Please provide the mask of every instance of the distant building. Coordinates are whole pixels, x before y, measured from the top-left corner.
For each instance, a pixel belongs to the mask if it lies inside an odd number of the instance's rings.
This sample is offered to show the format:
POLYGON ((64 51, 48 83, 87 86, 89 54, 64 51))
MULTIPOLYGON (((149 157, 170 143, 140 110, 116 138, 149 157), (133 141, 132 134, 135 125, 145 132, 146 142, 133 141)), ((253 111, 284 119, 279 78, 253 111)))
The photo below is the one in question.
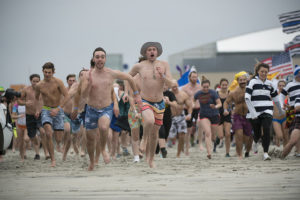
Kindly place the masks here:
POLYGON ((171 68, 171 72, 177 77, 178 73, 176 69, 176 65, 182 67, 186 65, 194 66, 199 73, 199 75, 205 75, 212 83, 212 87, 222 78, 226 78, 232 81, 235 73, 243 70, 252 72, 256 61, 261 61, 279 53, 284 50, 284 44, 289 42, 298 34, 292 34, 288 35, 282 32, 281 28, 278 28, 244 35, 227 39, 221 40, 183 51, 169 56, 169 63, 171 68))
POLYGON ((107 54, 106 63, 105 65, 112 69, 123 71, 123 55, 121 54, 107 54))

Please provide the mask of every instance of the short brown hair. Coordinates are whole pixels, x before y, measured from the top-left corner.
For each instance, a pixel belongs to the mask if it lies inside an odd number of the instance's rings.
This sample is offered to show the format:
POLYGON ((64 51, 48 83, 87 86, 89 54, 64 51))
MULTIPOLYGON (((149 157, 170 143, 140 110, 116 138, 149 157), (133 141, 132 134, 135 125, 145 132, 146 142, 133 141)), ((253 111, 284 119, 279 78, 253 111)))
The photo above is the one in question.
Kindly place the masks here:
POLYGON ((52 69, 53 73, 55 70, 54 64, 50 62, 46 62, 42 67, 43 71, 45 69, 52 69))
POLYGON ((67 82, 69 79, 69 78, 73 77, 76 78, 76 75, 74 74, 69 74, 66 78, 67 82))
POLYGON ((106 51, 101 47, 99 47, 95 49, 93 53, 93 58, 95 53, 95 52, 100 51, 104 52, 106 56, 106 51))

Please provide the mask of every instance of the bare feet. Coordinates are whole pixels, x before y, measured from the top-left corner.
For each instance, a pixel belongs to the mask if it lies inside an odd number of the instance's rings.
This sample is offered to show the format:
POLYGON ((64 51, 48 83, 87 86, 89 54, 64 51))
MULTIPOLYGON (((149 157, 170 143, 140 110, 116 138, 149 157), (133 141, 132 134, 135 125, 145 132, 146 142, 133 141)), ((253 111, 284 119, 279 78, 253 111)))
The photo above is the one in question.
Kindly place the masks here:
POLYGON ((61 152, 62 153, 63 152, 61 147, 59 146, 61 145, 56 145, 56 150, 57 152, 61 152))
POLYGON ((66 161, 66 154, 64 152, 62 160, 65 161, 66 161))
POLYGON ((107 164, 110 162, 110 158, 109 154, 105 151, 102 152, 103 159, 106 165, 107 164))
POLYGON ((155 168, 155 166, 154 161, 149 159, 148 165, 149 163, 150 168, 155 168))
POLYGON ((88 171, 93 171, 94 167, 94 163, 90 162, 90 164, 88 168, 88 171))
POLYGON ((51 167, 55 167, 56 166, 56 162, 57 161, 53 160, 51 162, 51 167))
POLYGON ((85 155, 85 152, 81 152, 80 155, 81 157, 85 157, 86 153, 85 155))
POLYGON ((200 145, 199 147, 200 151, 204 151, 205 150, 203 146, 204 145, 200 145))

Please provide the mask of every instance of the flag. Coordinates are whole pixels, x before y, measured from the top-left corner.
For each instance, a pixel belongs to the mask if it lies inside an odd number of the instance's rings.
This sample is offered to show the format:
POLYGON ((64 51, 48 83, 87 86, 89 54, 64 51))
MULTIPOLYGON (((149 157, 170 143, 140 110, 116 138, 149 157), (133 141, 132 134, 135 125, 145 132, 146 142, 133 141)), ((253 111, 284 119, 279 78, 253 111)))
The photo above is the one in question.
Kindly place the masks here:
MULTIPOLYGON (((193 71, 197 72, 194 66, 192 66, 189 70, 185 72, 177 82, 179 86, 180 87, 181 87, 187 84, 188 82, 189 84, 189 74, 193 71)), ((201 83, 200 82, 198 77, 197 83, 201 83)))
POLYGON ((266 59, 261 62, 267 64, 270 66, 271 69, 272 65, 272 57, 270 57, 266 59))
POLYGON ((180 66, 178 65, 176 65, 176 69, 179 71, 180 75, 181 78, 182 75, 182 70, 180 66))
POLYGON ((283 32, 288 33, 286 34, 292 33, 298 31, 300 31, 300 10, 295 11, 291 12, 280 14, 279 16, 279 20, 283 28, 283 32))
POLYGON ((297 54, 300 54, 300 35, 297 35, 292 41, 286 44, 285 45, 285 51, 289 51, 291 56, 293 56, 297 54))
POLYGON ((289 52, 283 52, 277 55, 273 56, 272 57, 272 65, 270 68, 270 69, 269 73, 272 74, 276 72, 280 72, 280 76, 285 76, 291 74, 293 74, 293 66, 291 58, 289 52))
POLYGON ((285 76, 293 73, 293 66, 291 58, 289 52, 283 52, 279 54, 268 58, 262 61, 262 63, 268 64, 270 68, 268 75, 275 76, 279 75, 278 74, 277 72, 281 73, 280 74, 280 76, 285 76))

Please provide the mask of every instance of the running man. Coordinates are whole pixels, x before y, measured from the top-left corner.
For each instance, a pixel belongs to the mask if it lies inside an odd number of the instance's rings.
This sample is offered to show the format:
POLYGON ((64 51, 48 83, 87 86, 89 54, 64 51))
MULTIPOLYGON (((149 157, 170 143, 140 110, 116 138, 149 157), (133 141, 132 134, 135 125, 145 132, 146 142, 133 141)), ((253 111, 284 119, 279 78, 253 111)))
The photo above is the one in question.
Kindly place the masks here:
MULTIPOLYGON (((191 118, 193 107, 192 109, 192 104, 191 100, 187 94, 185 92, 178 89, 178 84, 176 80, 174 80, 171 88, 176 98, 177 104, 177 106, 173 107, 172 108, 172 115, 173 113, 172 123, 170 131, 171 135, 176 136, 177 133, 179 136, 178 146, 177 151, 177 155, 178 159, 180 157, 180 153, 184 150, 184 144, 185 134, 187 134, 187 125, 186 121, 189 121, 191 118), (184 106, 186 107, 188 111, 188 115, 186 116, 185 117, 184 110, 184 106)), ((186 151, 189 151, 188 150, 188 146, 186 146, 186 151)), ((190 155, 187 152, 186 153, 186 155, 190 155)))
POLYGON ((163 92, 164 84, 171 85, 172 79, 169 65, 167 62, 158 60, 157 59, 162 53, 162 47, 160 43, 156 42, 148 42, 142 45, 140 52, 142 56, 143 56, 144 60, 134 65, 129 73, 133 77, 137 74, 139 74, 141 78, 141 95, 143 103, 142 113, 143 123, 143 133, 146 140, 147 141, 146 156, 148 163, 151 168, 155 167, 154 164, 154 156, 157 144, 158 134, 159 129, 162 124, 163 120, 163 114, 165 109, 165 105, 163 99, 163 92))
MULTIPOLYGON (((88 169, 90 171, 94 169, 95 161, 95 148, 94 141, 98 130, 100 132, 100 136, 102 140, 100 143, 101 146, 100 149, 105 163, 109 163, 110 159, 109 155, 105 149, 106 145, 106 141, 113 112, 113 107, 111 93, 111 89, 113 86, 114 79, 118 79, 127 80, 134 91, 134 97, 136 102, 138 102, 141 108, 141 100, 135 84, 131 76, 125 73, 121 72, 117 70, 113 70, 105 66, 106 60, 106 53, 104 49, 99 47, 94 50, 93 55, 93 60, 95 63, 95 68, 91 70, 83 76, 82 80, 78 88, 77 93, 83 96, 87 96, 87 106, 86 111, 85 122, 87 133, 87 148, 90 160, 90 163, 88 169)), ((75 98, 73 116, 77 116, 78 111, 77 106, 78 108, 79 98, 75 98)))
MULTIPOLYGON (((199 112, 200 108, 200 105, 198 101, 193 101, 195 93, 202 89, 200 83, 197 83, 198 79, 198 75, 196 71, 191 71, 189 75, 189 83, 185 85, 181 88, 183 91, 187 93, 192 103, 193 110, 192 112, 191 119, 187 121, 187 127, 188 132, 186 135, 185 140, 186 150, 185 152, 187 156, 189 153, 190 138, 193 134, 195 138, 196 126, 194 126, 197 122, 199 112)), ((186 109, 185 108, 185 113, 188 114, 188 110, 186 109)), ((200 149, 204 147, 200 146, 200 149)), ((202 131, 200 134, 201 134, 202 137, 202 131)), ((200 145, 203 143, 199 143, 200 145)))
MULTIPOLYGON (((19 101, 17 102, 21 105, 25 105, 26 109, 26 125, 28 133, 28 135, 33 144, 34 148, 36 154, 34 159, 39 161, 40 157, 39 152, 40 144, 38 140, 37 131, 38 130, 39 130, 44 151, 46 160, 50 158, 46 143, 46 137, 44 128, 42 127, 41 120, 41 116, 39 115, 37 119, 35 116, 36 109, 35 100, 35 89, 36 85, 40 82, 40 75, 36 74, 32 74, 29 78, 30 78, 31 85, 30 86, 26 86, 21 92, 21 97, 19 101), (23 99, 25 100, 20 100, 23 99)), ((41 110, 42 106, 42 100, 40 97, 38 104, 38 109, 41 110)))
POLYGON ((246 117, 248 110, 245 100, 245 94, 247 81, 247 77, 245 73, 244 75, 237 77, 237 80, 239 85, 234 91, 230 92, 225 102, 224 103, 224 111, 223 115, 225 116, 229 116, 230 110, 232 109, 230 109, 233 103, 235 105, 233 113, 233 123, 232 128, 234 132, 235 137, 236 147, 237 156, 241 159, 242 159, 243 142, 244 140, 246 148, 245 157, 249 157, 249 153, 251 149, 252 143, 252 138, 251 134, 252 132, 252 128, 250 123, 246 118, 246 117))
MULTIPOLYGON (((54 148, 52 139, 53 135, 53 130, 55 133, 56 131, 60 141, 62 139, 64 128, 64 120, 63 122, 64 114, 63 110, 60 104, 61 98, 62 96, 66 97, 67 91, 63 83, 63 81, 53 76, 55 72, 55 68, 52 62, 48 62, 43 65, 43 69, 44 79, 37 84, 35 88, 35 101, 38 102, 41 94, 43 102, 41 113, 41 118, 42 124, 45 130, 47 138, 47 145, 51 159, 51 167, 55 167, 56 163, 54 155, 54 148)), ((37 106, 37 103, 35 103, 36 107, 36 117, 40 116, 40 112, 37 106)))

